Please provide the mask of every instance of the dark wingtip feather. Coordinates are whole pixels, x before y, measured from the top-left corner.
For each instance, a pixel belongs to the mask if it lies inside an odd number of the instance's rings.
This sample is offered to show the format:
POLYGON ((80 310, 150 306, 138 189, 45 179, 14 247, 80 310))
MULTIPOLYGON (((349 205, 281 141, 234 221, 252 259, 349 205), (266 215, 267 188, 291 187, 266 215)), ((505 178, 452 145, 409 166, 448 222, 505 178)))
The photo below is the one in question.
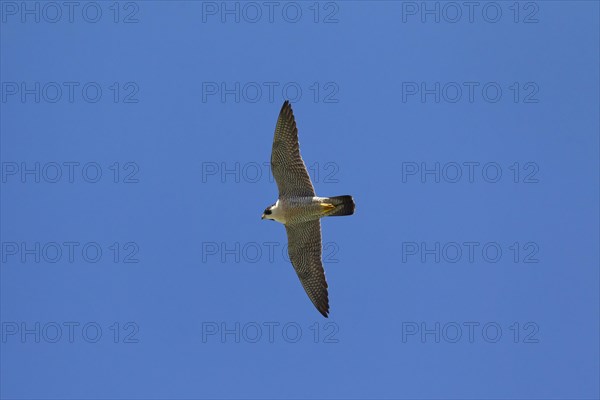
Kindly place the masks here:
POLYGON ((327 307, 323 309, 319 308, 318 310, 321 314, 322 315, 326 318, 328 318, 328 315, 329 311, 328 307, 327 307))
MULTIPOLYGON (((318 311, 326 318, 328 318, 329 310, 329 303, 328 294, 326 291, 324 298, 320 301, 318 306, 317 307, 318 311)), ((327 284, 325 280, 325 287, 327 287, 327 284)))

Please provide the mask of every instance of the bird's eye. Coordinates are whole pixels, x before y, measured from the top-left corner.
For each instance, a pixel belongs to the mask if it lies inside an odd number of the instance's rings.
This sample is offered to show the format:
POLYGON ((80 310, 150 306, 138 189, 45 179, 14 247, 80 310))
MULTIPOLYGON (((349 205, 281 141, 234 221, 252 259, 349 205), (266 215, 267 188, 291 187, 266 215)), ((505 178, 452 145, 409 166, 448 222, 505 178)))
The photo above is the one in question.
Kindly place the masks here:
POLYGON ((266 209, 264 213, 266 215, 271 215, 272 212, 270 211, 272 210, 266 209))

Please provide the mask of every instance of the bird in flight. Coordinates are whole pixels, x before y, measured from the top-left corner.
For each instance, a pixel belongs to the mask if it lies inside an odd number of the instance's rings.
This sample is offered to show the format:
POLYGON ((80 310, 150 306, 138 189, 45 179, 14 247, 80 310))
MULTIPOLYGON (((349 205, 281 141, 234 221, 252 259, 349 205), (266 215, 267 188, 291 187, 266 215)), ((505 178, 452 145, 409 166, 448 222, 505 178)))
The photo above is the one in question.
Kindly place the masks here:
POLYGON ((329 313, 328 289, 322 262, 322 248, 320 218, 328 216, 339 216, 352 215, 356 209, 352 196, 320 197, 316 196, 310 177, 299 151, 298 132, 290 103, 286 99, 280 111, 275 130, 271 159, 271 169, 278 187, 279 195, 276 203, 265 209, 262 218, 276 221, 284 224, 287 233, 289 258, 309 298, 320 313, 327 318, 329 313))

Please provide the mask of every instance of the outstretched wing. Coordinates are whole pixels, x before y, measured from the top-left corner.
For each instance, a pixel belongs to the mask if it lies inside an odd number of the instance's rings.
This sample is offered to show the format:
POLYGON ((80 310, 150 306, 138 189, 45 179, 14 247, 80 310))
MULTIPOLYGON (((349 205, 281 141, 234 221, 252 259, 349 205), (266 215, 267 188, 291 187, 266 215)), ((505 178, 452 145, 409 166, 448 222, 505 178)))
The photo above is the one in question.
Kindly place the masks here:
POLYGON ((288 238, 288 252, 290 259, 303 286, 310 299, 318 310, 323 316, 328 317, 329 310, 328 293, 324 270, 322 264, 322 251, 320 221, 315 219, 314 221, 285 225, 288 238))
POLYGON ((292 196, 315 196, 315 192, 308 173, 299 151, 298 132, 290 103, 286 100, 281 109, 276 126, 271 158, 271 164, 272 172, 277 184, 279 192, 279 197, 292 196))

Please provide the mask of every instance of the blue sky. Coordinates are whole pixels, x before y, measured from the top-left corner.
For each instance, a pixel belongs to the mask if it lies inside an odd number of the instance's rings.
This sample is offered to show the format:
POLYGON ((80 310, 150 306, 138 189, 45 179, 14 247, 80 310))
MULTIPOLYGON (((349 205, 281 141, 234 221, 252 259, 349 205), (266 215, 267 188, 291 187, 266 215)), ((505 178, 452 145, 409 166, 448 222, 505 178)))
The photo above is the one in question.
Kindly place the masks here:
POLYGON ((219 2, 167 1, 50 3, 0 1, 1 144, 0 395, 4 398, 591 398, 599 397, 599 7, 597 2, 483 2, 469 6, 461 2, 219 2), (287 258, 285 228, 259 216, 278 196, 267 166, 277 114, 286 97, 293 101, 302 152, 319 196, 352 194, 358 207, 355 216, 323 220, 324 259, 331 306, 330 319, 323 319, 307 298, 287 258))

